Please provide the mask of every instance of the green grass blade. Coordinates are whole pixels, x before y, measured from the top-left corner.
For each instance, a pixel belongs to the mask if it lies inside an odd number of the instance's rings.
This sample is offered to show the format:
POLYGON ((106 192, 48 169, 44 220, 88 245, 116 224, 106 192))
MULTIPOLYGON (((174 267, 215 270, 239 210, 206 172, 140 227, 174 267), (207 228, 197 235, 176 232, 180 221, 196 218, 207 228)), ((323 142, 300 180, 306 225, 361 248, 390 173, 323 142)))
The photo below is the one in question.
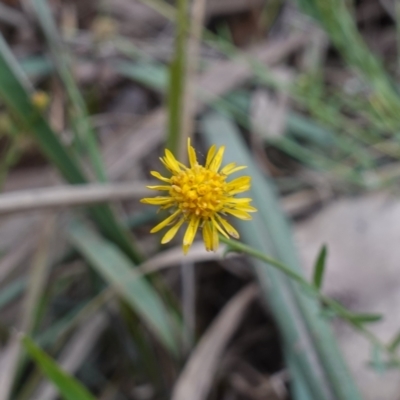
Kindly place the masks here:
POLYGON ((375 92, 372 98, 372 105, 377 113, 381 117, 390 117, 398 128, 398 111, 400 107, 400 97, 397 92, 391 78, 387 75, 380 60, 371 53, 363 39, 359 33, 355 22, 344 0, 301 0, 300 2, 306 12, 311 11, 312 16, 316 17, 326 30, 333 42, 343 55, 347 62, 361 74, 366 82, 375 92))
POLYGON ((158 64, 154 62, 139 62, 135 63, 126 61, 113 64, 113 68, 120 74, 125 77, 133 80, 142 84, 151 89, 155 90, 159 92, 164 92, 168 85, 168 77, 166 68, 162 65, 158 64))
POLYGON ((115 289, 149 326, 155 335, 171 353, 178 355, 178 347, 176 338, 174 332, 174 317, 169 314, 160 297, 147 280, 136 272, 130 260, 116 247, 99 236, 93 231, 79 222, 74 222, 67 231, 71 242, 74 246, 103 278, 115 288, 115 289))
POLYGON ((21 339, 25 349, 46 376, 57 388, 63 399, 68 400, 95 400, 95 398, 80 382, 73 377, 69 375, 60 368, 55 361, 42 350, 28 337, 25 336, 21 339))
MULTIPOLYGON (((342 400, 360 400, 360 395, 342 358, 334 337, 328 324, 321 316, 321 307, 314 299, 310 298, 290 281, 280 273, 255 262, 255 268, 261 286, 280 328, 285 344, 294 355, 310 392, 316 400, 331 398, 342 400), (301 351, 294 345, 300 341, 303 345, 301 351)), ((202 121, 202 130, 208 143, 227 146, 224 163, 235 162, 239 165, 248 165, 247 173, 254 179, 249 197, 253 198, 259 211, 253 221, 237 222, 242 241, 263 252, 272 255, 297 272, 301 271, 287 221, 281 211, 273 185, 261 174, 244 144, 237 129, 228 119, 212 113, 202 121)))
POLYGON ((327 252, 327 247, 324 245, 321 249, 314 267, 313 280, 314 285, 319 289, 321 289, 323 281, 325 271, 327 252))
POLYGON ((64 148, 39 111, 32 103, 30 99, 30 94, 27 87, 24 83, 26 78, 21 78, 20 67, 9 49, 2 36, 0 36, 0 96, 13 113, 19 123, 33 134, 40 145, 43 151, 53 164, 57 166, 68 181, 75 183, 84 183, 85 179, 76 161, 68 151, 64 148))
MULTIPOLYGON (((31 134, 49 160, 56 166, 67 181, 72 184, 82 184, 88 182, 78 162, 67 148, 62 145, 58 137, 49 125, 37 108, 31 103, 29 90, 26 83, 26 78, 18 63, 14 57, 2 36, 0 36, 0 96, 14 115, 15 119, 31 134)), ((108 238, 120 246, 120 247, 134 262, 138 263, 142 261, 140 253, 134 246, 132 239, 124 228, 119 224, 110 208, 104 205, 97 205, 90 208, 91 213, 99 227, 108 238)))
POLYGON ((99 150, 96 137, 88 115, 85 102, 82 97, 71 71, 72 69, 70 58, 62 42, 46 0, 32 0, 32 4, 39 22, 49 44, 53 57, 53 61, 66 89, 71 107, 70 113, 73 127, 75 132, 75 136, 82 149, 88 154, 97 177, 101 181, 106 181, 106 174, 100 151, 99 150))

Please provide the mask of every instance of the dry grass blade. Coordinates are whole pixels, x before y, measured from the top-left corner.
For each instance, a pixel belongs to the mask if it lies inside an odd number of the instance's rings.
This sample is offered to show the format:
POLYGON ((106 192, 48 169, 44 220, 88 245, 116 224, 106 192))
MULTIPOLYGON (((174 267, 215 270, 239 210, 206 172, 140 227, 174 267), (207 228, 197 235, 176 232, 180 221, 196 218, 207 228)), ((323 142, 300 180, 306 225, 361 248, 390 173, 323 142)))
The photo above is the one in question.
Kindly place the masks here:
POLYGON ((38 189, 7 193, 0 196, 0 215, 5 214, 31 210, 46 209, 57 207, 67 207, 112 201, 144 197, 151 192, 145 187, 151 182, 136 182, 134 183, 108 184, 96 184, 80 185, 60 186, 53 188, 38 189))
POLYGON ((7 278, 10 273, 23 261, 26 259, 29 254, 33 249, 37 242, 38 237, 32 236, 30 233, 24 237, 21 237, 20 242, 15 245, 0 261, 0 283, 7 278))
POLYGON ((0 355, 0 389, 1 387, 0 396, 0 400, 9 400, 10 393, 12 389, 13 380, 14 376, 14 372, 17 367, 19 357, 20 353, 20 342, 18 338, 13 338, 8 344, 7 346, 0 355))
MULTIPOLYGON (((48 262, 49 248, 54 235, 55 221, 53 217, 46 219, 40 239, 40 244, 33 261, 32 270, 29 284, 24 301, 24 307, 21 325, 21 330, 25 332, 31 332, 36 320, 37 310, 48 275, 50 263, 48 262)), ((0 400, 7 400, 11 398, 11 393, 15 379, 16 379, 21 359, 21 344, 18 338, 13 338, 10 342, 6 355, 6 363, 7 367, 0 369, 0 384, 2 389, 0 393, 0 400)))
POLYGON ((8 6, 2 3, 0 3, 0 19, 3 23, 20 28, 20 27, 28 25, 28 22, 24 15, 18 11, 14 8, 8 6))
POLYGON ((202 400, 206 399, 218 367, 218 364, 225 347, 240 322, 243 315, 249 305, 255 298, 258 292, 256 285, 249 285, 243 289, 227 304, 202 338, 186 365, 177 382, 172 396, 172 400, 202 400))
MULTIPOLYGON (((154 272, 182 263, 182 246, 177 246, 156 255, 140 265, 140 271, 145 274, 154 272)), ((187 256, 185 256, 185 263, 192 263, 206 261, 219 260, 223 258, 226 250, 226 245, 221 245, 217 252, 208 252, 205 250, 203 242, 194 242, 187 256)))

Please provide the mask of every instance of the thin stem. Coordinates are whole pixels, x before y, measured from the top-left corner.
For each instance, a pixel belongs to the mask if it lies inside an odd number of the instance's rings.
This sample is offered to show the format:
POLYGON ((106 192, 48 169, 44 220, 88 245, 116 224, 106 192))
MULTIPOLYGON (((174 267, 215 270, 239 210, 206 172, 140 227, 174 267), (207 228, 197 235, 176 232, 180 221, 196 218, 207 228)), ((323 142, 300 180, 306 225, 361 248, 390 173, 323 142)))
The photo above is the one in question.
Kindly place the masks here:
POLYGON ((168 100, 168 110, 169 116, 168 127, 167 148, 177 155, 181 141, 182 129, 182 119, 181 115, 182 111, 185 92, 186 62, 186 49, 188 17, 188 0, 179 0, 176 18, 175 54, 170 66, 170 70, 168 100))
POLYGON ((356 319, 356 315, 352 312, 344 307, 338 302, 321 293, 317 288, 291 269, 279 261, 253 248, 238 241, 233 240, 220 236, 220 241, 228 245, 228 249, 240 252, 245 253, 266 263, 282 272, 287 276, 299 284, 310 293, 314 295, 320 302, 324 306, 335 312, 334 313, 339 317, 359 332, 375 346, 386 353, 388 355, 390 363, 397 366, 400 366, 400 358, 394 354, 390 346, 384 343, 372 332, 366 328, 361 322, 356 319))

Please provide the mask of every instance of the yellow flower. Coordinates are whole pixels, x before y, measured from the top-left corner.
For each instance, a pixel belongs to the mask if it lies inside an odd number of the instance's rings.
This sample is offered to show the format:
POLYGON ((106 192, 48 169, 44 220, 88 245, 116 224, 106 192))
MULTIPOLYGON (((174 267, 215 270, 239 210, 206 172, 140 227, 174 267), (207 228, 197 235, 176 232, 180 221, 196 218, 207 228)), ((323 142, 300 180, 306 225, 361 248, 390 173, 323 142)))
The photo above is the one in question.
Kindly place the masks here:
POLYGON ((221 146, 218 150, 214 144, 209 150, 206 159, 205 166, 199 165, 196 156, 195 150, 188 139, 188 151, 190 168, 177 161, 169 149, 165 149, 165 156, 159 159, 173 176, 166 178, 156 171, 151 171, 152 175, 164 183, 164 185, 148 186, 151 190, 166 191, 169 195, 141 199, 142 203, 160 206, 160 209, 168 209, 172 211, 171 215, 152 229, 150 233, 155 233, 167 226, 172 225, 160 241, 164 244, 172 240, 184 222, 188 224, 183 241, 183 251, 186 255, 192 244, 198 229, 201 228, 204 242, 207 251, 216 251, 219 245, 218 231, 229 239, 229 235, 235 238, 239 238, 239 234, 223 216, 230 215, 246 220, 252 219, 248 212, 258 211, 250 205, 252 198, 234 198, 236 194, 249 190, 251 178, 247 176, 240 177, 229 182, 225 181, 229 175, 246 167, 230 163, 220 170, 225 147, 221 146))

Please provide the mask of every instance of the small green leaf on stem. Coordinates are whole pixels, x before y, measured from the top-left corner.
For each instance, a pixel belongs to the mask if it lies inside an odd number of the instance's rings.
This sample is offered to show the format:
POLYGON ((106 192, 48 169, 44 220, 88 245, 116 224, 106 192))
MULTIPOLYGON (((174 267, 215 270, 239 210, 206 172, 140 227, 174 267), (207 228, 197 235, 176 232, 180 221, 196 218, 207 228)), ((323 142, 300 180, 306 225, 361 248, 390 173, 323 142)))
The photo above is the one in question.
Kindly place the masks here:
POLYGON ((382 315, 378 314, 374 314, 365 313, 361 314, 355 314, 351 315, 350 319, 355 322, 362 324, 378 322, 379 321, 383 319, 382 315))
POLYGON ((321 289, 322 286, 325 269, 327 252, 327 248, 325 244, 321 249, 314 267, 313 282, 315 286, 317 289, 321 289))

